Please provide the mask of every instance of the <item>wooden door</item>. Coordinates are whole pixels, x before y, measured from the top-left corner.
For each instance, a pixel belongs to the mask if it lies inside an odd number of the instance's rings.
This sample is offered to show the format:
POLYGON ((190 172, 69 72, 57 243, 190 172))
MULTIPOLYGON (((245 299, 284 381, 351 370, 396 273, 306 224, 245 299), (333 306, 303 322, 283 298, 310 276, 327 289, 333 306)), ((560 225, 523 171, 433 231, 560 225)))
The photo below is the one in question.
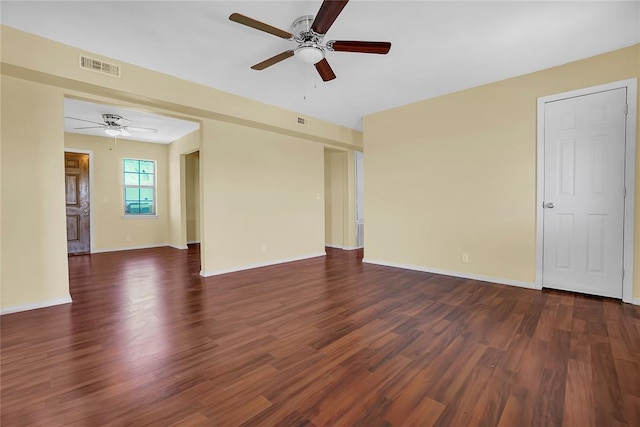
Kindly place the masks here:
POLYGON ((69 255, 76 254, 90 253, 90 236, 89 169, 89 155, 87 154, 65 152, 65 187, 67 230, 67 246, 69 255))
POLYGON ((553 288, 618 298, 622 297, 623 259, 626 103, 626 89, 623 88, 546 103, 545 108, 544 179, 543 286, 553 288))

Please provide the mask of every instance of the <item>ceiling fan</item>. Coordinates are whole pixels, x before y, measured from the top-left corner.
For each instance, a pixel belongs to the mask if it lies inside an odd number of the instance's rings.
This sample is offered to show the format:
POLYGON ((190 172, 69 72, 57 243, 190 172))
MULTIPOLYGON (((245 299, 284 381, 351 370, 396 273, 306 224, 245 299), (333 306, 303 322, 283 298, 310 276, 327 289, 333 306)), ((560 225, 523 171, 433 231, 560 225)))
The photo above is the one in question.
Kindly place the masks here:
POLYGON ((83 129, 103 129, 106 134, 110 136, 131 136, 131 132, 136 132, 157 133, 157 129, 129 126, 124 124, 124 122, 130 122, 130 120, 116 114, 102 114, 103 123, 71 117, 66 117, 64 118, 74 120, 91 123, 99 126, 78 127, 74 128, 78 130, 83 129))
POLYGON ((330 40, 323 45, 323 40, 327 32, 348 2, 348 0, 339 1, 329 0, 324 0, 316 16, 309 15, 303 16, 295 20, 292 25, 292 33, 274 27, 243 15, 235 13, 229 16, 230 20, 294 42, 297 46, 254 65, 250 68, 257 70, 263 70, 294 55, 306 63, 314 64, 323 81, 334 80, 336 76, 325 57, 326 51, 334 51, 364 53, 387 54, 391 47, 391 42, 330 40))

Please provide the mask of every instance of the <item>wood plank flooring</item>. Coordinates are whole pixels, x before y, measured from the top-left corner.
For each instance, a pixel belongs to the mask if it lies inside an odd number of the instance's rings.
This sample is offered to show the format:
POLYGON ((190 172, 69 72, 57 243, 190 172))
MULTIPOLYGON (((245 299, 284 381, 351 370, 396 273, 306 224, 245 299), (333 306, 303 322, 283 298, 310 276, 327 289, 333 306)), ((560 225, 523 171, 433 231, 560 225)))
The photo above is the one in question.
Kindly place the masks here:
POLYGON ((123 425, 230 426, 579 426, 640 426, 640 308, 612 300, 552 291, 537 291, 372 265, 362 265, 362 252, 327 249, 328 256, 209 278, 200 278, 198 247, 184 251, 165 248, 71 257, 69 263, 73 304, 2 316, 1 321, 1 422, 3 426, 119 426, 123 425))

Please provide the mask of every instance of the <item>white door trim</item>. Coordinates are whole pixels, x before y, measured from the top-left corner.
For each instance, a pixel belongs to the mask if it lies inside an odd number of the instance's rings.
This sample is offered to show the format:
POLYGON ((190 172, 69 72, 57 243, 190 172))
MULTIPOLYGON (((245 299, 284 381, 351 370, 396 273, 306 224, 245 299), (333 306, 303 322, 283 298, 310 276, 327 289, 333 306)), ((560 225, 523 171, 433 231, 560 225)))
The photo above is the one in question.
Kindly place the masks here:
POLYGON ((70 148, 65 147, 64 152, 76 153, 83 154, 88 154, 89 158, 89 186, 90 190, 89 192, 90 200, 89 202, 91 207, 89 211, 90 223, 90 253, 94 253, 94 218, 93 214, 94 208, 94 199, 93 176, 93 150, 89 150, 70 148))
POLYGON ((625 178, 626 194, 624 210, 624 254, 623 265, 624 271, 622 301, 633 304, 633 257, 635 185, 636 137, 637 97, 637 78, 630 79, 537 98, 537 186, 536 209, 536 286, 542 290, 543 230, 543 209, 542 205, 544 193, 544 140, 545 118, 544 109, 545 103, 600 92, 622 88, 626 88, 628 109, 626 124, 625 178))

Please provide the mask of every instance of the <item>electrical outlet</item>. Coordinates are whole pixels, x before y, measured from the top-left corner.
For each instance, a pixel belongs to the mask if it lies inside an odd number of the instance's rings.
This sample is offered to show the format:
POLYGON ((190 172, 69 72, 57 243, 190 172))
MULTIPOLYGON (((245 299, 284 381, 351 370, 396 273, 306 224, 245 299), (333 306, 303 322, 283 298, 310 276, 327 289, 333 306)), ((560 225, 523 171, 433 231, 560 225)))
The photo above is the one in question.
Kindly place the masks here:
POLYGON ((261 250, 263 253, 267 252, 267 247, 266 243, 263 243, 261 246, 261 250))
POLYGON ((125 239, 128 243, 129 242, 131 241, 131 236, 129 235, 127 235, 125 239))
POLYGON ((462 262, 464 263, 468 263, 469 261, 469 257, 468 253, 462 253, 462 262))

